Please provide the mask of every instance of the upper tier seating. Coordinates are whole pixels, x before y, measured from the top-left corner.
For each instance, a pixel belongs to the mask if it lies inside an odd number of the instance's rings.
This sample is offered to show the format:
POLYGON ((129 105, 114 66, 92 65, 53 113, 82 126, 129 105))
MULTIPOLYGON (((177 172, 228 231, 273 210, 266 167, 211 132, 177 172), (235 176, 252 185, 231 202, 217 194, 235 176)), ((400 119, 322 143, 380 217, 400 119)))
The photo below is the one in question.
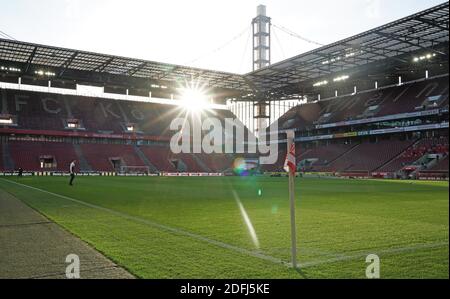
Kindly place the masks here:
MULTIPOLYGON (((65 130, 65 124, 68 119, 79 119, 87 132, 100 133, 111 133, 120 134, 127 133, 126 124, 134 124, 136 133, 154 136, 171 136, 174 132, 170 131, 170 122, 177 117, 186 118, 186 111, 174 105, 147 103, 127 101, 53 94, 11 90, 6 90, 6 104, 4 108, 0 100, 0 111, 6 114, 17 115, 18 123, 17 129, 50 130, 65 130)), ((205 112, 203 117, 212 116, 222 119, 226 117, 234 118, 233 114, 226 110, 217 110, 213 112, 205 112)))
POLYGON ((428 80, 416 83, 382 89, 334 99, 305 104, 293 108, 279 119, 279 125, 281 129, 298 128, 304 130, 312 127, 317 124, 331 123, 359 119, 364 119, 374 117, 410 112, 415 112, 421 109, 426 109, 442 107, 448 107, 449 101, 449 91, 448 76, 441 78, 428 80), (427 105, 426 99, 435 96, 441 96, 436 106, 427 105))
MULTIPOLYGON (((62 95, 12 90, 6 90, 6 107, 1 107, 3 112, 18 116, 18 128, 52 130, 64 130, 64 121, 73 118, 81 120, 87 132, 102 132, 125 133, 125 124, 131 123, 136 124, 137 130, 148 135, 169 135, 169 129, 170 121, 177 116, 184 117, 186 113, 175 106, 159 104, 62 95)), ((361 93, 354 95, 297 106, 280 118, 279 125, 280 129, 294 128, 307 129, 319 123, 328 123, 415 111, 422 109, 448 106, 448 76, 419 82, 361 93), (440 96, 440 100, 436 101, 436 106, 426 104, 426 98, 440 96), (428 106, 419 108, 423 105, 428 106)), ((214 114, 221 119, 235 116, 229 111, 223 111, 217 110, 214 114)))
POLYGON ((407 112, 416 111, 416 108, 420 107, 428 97, 442 95, 444 99, 438 107, 448 106, 449 86, 448 77, 445 77, 429 81, 424 81, 417 83, 393 88, 394 92, 393 94, 382 102, 382 106, 379 115, 387 115, 407 112))

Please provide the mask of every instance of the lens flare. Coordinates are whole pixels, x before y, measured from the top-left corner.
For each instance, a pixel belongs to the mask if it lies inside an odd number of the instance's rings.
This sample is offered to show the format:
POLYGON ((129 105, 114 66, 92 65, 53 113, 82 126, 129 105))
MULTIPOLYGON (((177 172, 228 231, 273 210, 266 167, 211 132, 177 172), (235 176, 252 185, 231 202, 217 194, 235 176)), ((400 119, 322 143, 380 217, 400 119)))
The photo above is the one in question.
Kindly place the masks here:
POLYGON ((249 174, 249 172, 246 166, 246 161, 242 158, 236 158, 233 163, 233 170, 237 175, 242 176, 248 176, 249 174))
POLYGON ((192 79, 191 81, 185 81, 185 84, 178 87, 180 101, 180 105, 184 110, 189 112, 192 114, 201 114, 205 110, 210 110, 210 104, 208 100, 207 90, 205 83, 202 84, 200 80, 196 80, 192 79))
POLYGON ((278 212, 278 206, 279 205, 276 204, 272 205, 271 213, 273 214, 277 214, 278 212))
POLYGON ((182 106, 186 109, 191 111, 192 112, 199 112, 204 110, 208 108, 209 103, 208 103, 206 95, 200 90, 192 89, 183 89, 181 92, 181 106, 182 106))

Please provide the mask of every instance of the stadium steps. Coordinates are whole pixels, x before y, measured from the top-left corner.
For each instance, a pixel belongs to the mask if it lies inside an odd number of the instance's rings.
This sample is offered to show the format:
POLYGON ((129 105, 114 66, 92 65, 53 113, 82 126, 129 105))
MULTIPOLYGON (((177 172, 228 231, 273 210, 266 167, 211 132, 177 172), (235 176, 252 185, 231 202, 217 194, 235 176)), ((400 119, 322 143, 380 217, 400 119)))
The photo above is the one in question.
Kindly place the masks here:
POLYGON ((299 161, 303 161, 305 159, 301 158, 303 157, 312 151, 311 149, 307 149, 306 151, 302 152, 301 151, 301 150, 296 149, 296 153, 298 151, 300 151, 300 155, 297 156, 297 158, 299 161))
POLYGON ((79 145, 80 144, 73 144, 73 146, 74 150, 79 162, 80 168, 80 170, 85 171, 92 171, 92 168, 88 162, 85 158, 79 145))
POLYGON ((444 155, 439 155, 439 158, 435 158, 430 161, 426 164, 426 166, 423 170, 431 169, 436 166, 441 159, 445 158, 444 155))
POLYGON ((208 172, 212 172, 212 170, 199 158, 200 157, 194 154, 191 154, 196 163, 201 167, 203 171, 208 172))
MULTIPOLYGON (((409 174, 415 177, 419 177, 418 176, 421 171, 425 171, 433 168, 436 167, 439 161, 445 159, 445 155, 443 154, 439 155, 440 158, 435 158, 431 160, 423 166, 424 165, 419 165, 417 169, 410 173, 412 174, 409 174)), ((428 154, 425 154, 422 158, 417 161, 419 161, 425 158, 425 160, 428 159, 424 157, 428 157, 428 154)))
POLYGON ((187 172, 188 170, 188 168, 185 162, 181 159, 175 159, 170 162, 173 164, 177 171, 182 172, 187 172))
POLYGON ((138 156, 145 164, 147 166, 148 166, 151 172, 159 172, 159 171, 150 161, 141 150, 137 145, 133 145, 135 152, 138 156))
POLYGON ((8 142, 2 142, 2 150, 3 168, 6 170, 13 170, 15 169, 15 165, 13 160, 10 154, 10 151, 8 142))
POLYGON ((357 149, 357 147, 361 144, 359 143, 357 144, 356 144, 340 155, 338 156, 327 164, 326 163, 326 167, 330 166, 333 163, 342 157, 348 154, 349 154, 356 149, 357 149))
POLYGON ((222 172, 226 172, 233 171, 234 165, 233 165, 236 158, 235 158, 234 154, 230 153, 228 154, 226 154, 226 155, 231 162, 230 166, 229 167, 225 167, 222 172))
MULTIPOLYGON (((371 171, 373 172, 382 169, 395 161, 403 156, 404 153, 409 149, 415 146, 420 143, 421 139, 418 139, 409 146, 406 148, 393 158, 382 165, 371 171)), ((401 169, 397 170, 398 171, 401 169)))

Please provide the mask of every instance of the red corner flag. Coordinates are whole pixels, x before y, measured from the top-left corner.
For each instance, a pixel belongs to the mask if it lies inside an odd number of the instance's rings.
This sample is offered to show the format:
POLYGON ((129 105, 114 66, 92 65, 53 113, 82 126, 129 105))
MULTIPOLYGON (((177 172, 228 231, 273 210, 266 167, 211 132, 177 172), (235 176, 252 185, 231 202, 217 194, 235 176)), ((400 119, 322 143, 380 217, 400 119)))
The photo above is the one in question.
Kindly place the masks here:
POLYGON ((291 143, 290 143, 288 152, 287 153, 284 165, 284 168, 286 172, 295 173, 296 171, 295 151, 295 143, 293 142, 291 143))
POLYGON ((292 259, 292 266, 297 269, 297 249, 296 232, 295 209, 295 175, 296 171, 295 150, 295 132, 292 130, 286 132, 287 136, 287 148, 288 150, 285 161, 284 168, 289 174, 289 191, 290 203, 291 225, 292 259))

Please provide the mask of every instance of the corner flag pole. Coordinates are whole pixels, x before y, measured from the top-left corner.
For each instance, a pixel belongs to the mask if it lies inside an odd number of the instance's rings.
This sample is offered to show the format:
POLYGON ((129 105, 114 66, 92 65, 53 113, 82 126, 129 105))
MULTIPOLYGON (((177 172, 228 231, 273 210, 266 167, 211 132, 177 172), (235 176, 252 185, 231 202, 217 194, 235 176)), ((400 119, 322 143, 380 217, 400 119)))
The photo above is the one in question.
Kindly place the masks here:
POLYGON ((285 169, 289 174, 289 190, 290 206, 291 234, 292 256, 292 264, 294 268, 297 268, 297 251, 296 232, 295 209, 295 176, 296 172, 295 151, 295 144, 294 140, 295 136, 295 132, 292 130, 287 132, 287 154, 285 164, 285 169))

